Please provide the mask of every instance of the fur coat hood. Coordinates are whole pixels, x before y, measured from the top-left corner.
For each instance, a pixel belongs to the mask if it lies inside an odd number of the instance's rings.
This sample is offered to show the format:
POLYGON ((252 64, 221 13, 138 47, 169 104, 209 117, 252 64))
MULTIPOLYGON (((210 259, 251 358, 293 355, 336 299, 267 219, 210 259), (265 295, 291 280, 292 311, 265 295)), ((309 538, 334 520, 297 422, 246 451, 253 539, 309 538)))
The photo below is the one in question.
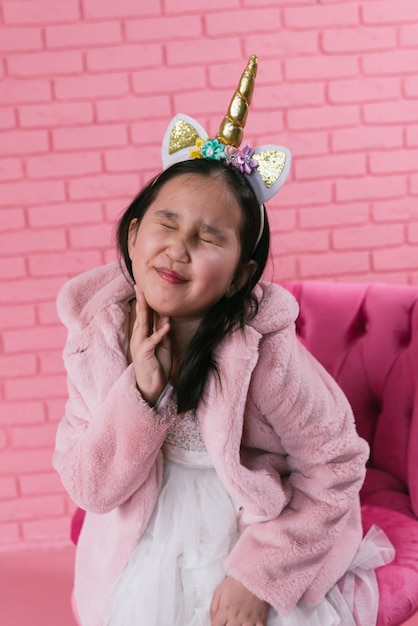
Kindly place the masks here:
MULTIPOLYGON (((240 537, 225 563, 226 571, 280 611, 289 611, 300 601, 315 605, 346 571, 362 538, 358 493, 364 478, 369 446, 356 433, 352 412, 340 388, 296 338, 294 327, 299 308, 292 295, 280 286, 262 282, 255 288, 260 307, 257 316, 241 331, 233 332, 219 344, 216 356, 222 386, 213 375, 207 383, 206 398, 197 411, 202 436, 215 469, 230 494, 240 505, 240 537)), ((163 461, 161 447, 171 422, 148 405, 137 391, 133 367, 126 360, 126 316, 134 293, 132 284, 122 273, 117 262, 78 276, 65 285, 58 296, 58 313, 68 329, 68 340, 64 352, 69 394, 65 414, 58 427, 54 464, 69 494, 78 505, 88 511, 77 546, 75 598, 83 626, 100 626, 111 586, 122 571, 150 519, 161 486, 163 461)))

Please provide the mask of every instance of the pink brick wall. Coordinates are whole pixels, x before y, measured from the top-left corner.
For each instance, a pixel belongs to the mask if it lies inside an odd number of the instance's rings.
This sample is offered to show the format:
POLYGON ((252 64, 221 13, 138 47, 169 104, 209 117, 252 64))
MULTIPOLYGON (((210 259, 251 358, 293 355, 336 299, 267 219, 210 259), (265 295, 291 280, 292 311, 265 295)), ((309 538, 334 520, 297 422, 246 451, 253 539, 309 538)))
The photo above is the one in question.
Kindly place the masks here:
POLYGON ((68 277, 112 258, 112 224, 140 184, 159 169, 160 141, 170 117, 180 110, 195 117, 214 134, 248 56, 255 52, 260 59, 259 75, 246 137, 251 143, 282 142, 293 150, 294 162, 290 181, 270 206, 277 279, 301 278, 418 283, 418 0, 128 0, 4 0, 0 5, 0 412, 0 547, 67 541, 71 505, 50 465, 54 435, 65 401, 65 378, 60 357, 66 334, 56 318, 54 301, 58 289, 68 277))

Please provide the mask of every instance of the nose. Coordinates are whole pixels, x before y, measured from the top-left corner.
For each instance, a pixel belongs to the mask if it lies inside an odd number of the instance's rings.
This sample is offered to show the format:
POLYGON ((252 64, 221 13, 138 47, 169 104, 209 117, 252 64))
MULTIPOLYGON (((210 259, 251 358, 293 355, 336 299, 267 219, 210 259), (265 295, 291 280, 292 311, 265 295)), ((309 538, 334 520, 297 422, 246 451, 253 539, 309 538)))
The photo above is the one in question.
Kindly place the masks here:
POLYGON ((178 231, 174 231, 172 236, 169 241, 166 250, 167 254, 171 260, 182 263, 187 263, 190 259, 187 243, 184 236, 178 231))

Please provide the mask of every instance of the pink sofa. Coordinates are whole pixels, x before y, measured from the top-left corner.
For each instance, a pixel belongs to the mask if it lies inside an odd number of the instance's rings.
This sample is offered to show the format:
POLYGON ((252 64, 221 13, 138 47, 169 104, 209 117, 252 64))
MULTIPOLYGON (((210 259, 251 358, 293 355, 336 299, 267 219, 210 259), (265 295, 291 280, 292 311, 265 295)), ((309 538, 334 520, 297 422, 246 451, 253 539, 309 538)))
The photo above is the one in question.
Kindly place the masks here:
POLYGON ((370 443, 371 453, 366 479, 361 494, 363 523, 365 531, 374 523, 386 532, 396 549, 396 558, 392 563, 377 570, 380 595, 378 626, 395 626, 403 623, 418 610, 418 304, 418 287, 380 284, 342 284, 311 281, 285 284, 300 303, 300 315, 296 324, 299 338, 333 376, 345 392, 352 405, 359 433, 370 443))
MULTIPOLYGON (((363 524, 366 532, 372 524, 377 524, 386 532, 396 549, 396 558, 392 563, 377 570, 380 593, 379 613, 377 626, 396 626, 402 624, 418 610, 418 323, 418 287, 377 284, 346 284, 304 281, 284 284, 299 300, 301 311, 297 323, 298 337, 341 385, 352 405, 359 433, 371 444, 371 454, 366 479, 361 493, 363 524)), ((73 518, 72 537, 75 543, 83 520, 83 512, 79 509, 73 518)))

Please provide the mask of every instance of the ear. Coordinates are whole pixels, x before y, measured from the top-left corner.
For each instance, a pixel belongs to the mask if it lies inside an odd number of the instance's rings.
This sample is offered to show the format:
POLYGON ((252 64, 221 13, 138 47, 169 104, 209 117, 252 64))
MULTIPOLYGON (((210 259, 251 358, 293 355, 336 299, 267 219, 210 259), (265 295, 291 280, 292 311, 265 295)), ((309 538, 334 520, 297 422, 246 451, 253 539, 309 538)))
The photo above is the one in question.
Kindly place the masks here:
POLYGON ((128 234, 128 251, 130 259, 132 260, 133 253, 135 245, 138 228, 139 224, 138 225, 138 220, 139 219, 136 218, 132 219, 129 225, 128 234))
POLYGON ((235 276, 232 282, 226 292, 225 295, 226 298, 230 298, 243 288, 250 280, 257 269, 257 262, 254 260, 250 260, 245 266, 239 267, 235 276))

